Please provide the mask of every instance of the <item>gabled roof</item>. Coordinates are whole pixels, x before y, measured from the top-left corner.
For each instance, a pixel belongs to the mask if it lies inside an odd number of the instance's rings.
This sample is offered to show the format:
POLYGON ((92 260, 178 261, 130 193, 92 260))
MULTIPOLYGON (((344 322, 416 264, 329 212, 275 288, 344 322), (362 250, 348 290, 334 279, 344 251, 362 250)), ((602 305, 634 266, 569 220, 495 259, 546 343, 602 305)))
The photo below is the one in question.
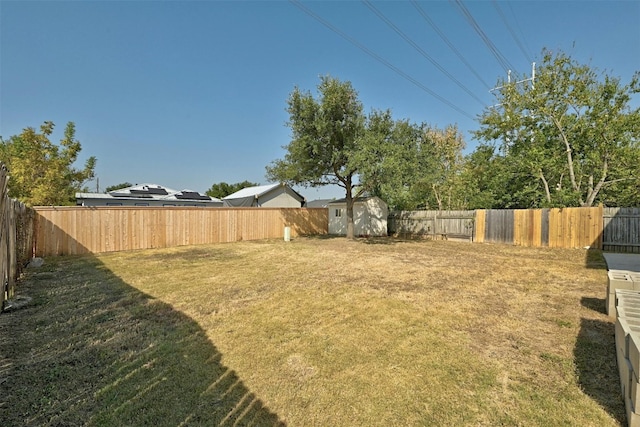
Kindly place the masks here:
POLYGON ((223 198, 222 200, 235 199, 254 198, 258 198, 270 192, 279 187, 286 187, 292 192, 299 197, 302 202, 305 198, 290 187, 283 183, 276 183, 274 184, 263 185, 259 186, 247 187, 240 190, 223 198))

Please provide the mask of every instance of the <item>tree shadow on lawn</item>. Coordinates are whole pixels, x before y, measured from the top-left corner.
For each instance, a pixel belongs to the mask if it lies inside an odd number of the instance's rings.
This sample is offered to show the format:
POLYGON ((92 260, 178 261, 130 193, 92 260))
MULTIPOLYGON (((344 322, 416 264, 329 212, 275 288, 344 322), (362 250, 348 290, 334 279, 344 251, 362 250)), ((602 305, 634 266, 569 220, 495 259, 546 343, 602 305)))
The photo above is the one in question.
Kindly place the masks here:
POLYGON ((138 291, 115 276, 92 256, 50 258, 42 269, 28 273, 17 292, 34 298, 28 307, 0 315, 0 416, 3 426, 26 425, 95 425, 116 426, 238 425, 279 426, 285 425, 243 383, 235 372, 221 364, 221 355, 196 322, 167 304, 138 291))
MULTIPOLYGON (((622 425, 626 425, 626 416, 624 402, 622 398, 616 359, 616 350, 614 336, 614 325, 609 322, 605 322, 598 320, 581 318, 581 325, 574 349, 574 356, 577 379, 581 389, 622 425)), ((590 308, 590 302, 585 302, 583 297, 583 305, 590 308)))

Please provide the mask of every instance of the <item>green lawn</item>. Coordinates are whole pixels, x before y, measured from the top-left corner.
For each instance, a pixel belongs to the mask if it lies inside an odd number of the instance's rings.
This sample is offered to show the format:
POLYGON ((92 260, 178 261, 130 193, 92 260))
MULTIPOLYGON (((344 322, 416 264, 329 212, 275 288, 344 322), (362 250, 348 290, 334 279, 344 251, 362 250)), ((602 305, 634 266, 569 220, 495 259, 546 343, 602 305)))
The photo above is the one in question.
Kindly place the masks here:
POLYGON ((106 254, 97 256, 49 258, 40 270, 30 270, 17 292, 34 298, 28 307, 1 315, 0 418, 3 426, 34 425, 174 426, 183 425, 394 426, 519 426, 617 426, 624 422, 624 406, 619 394, 612 321, 603 313, 607 274, 599 253, 580 250, 538 249, 445 241, 349 240, 334 238, 299 238, 291 242, 263 241, 106 254))

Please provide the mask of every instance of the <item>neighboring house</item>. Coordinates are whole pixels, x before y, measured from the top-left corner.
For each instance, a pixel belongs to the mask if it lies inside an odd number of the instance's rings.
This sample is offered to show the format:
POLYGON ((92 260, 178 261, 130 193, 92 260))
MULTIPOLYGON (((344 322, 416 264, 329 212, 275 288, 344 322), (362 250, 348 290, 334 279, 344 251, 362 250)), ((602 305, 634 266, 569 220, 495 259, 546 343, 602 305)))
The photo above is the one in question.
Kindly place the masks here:
MULTIPOLYGON (((354 228, 354 236, 387 236, 388 205, 378 197, 360 197, 354 200, 353 212, 354 228)), ((340 235, 346 235, 347 228, 346 203, 345 199, 333 200, 328 204, 329 214, 329 234, 340 235)))
POLYGON ((224 205, 231 207, 272 207, 299 208, 305 206, 305 198, 287 185, 277 183, 275 184, 247 187, 223 198, 224 205))
POLYGON ((111 191, 107 193, 76 193, 76 204, 82 206, 131 206, 168 207, 172 206, 185 207, 223 207, 223 202, 219 199, 210 197, 191 190, 185 190, 179 191, 158 185, 154 184, 141 184, 125 188, 111 191))
POLYGON ((327 208, 329 203, 335 200, 336 199, 318 199, 316 200, 310 201, 306 203, 305 207, 310 208, 327 208))

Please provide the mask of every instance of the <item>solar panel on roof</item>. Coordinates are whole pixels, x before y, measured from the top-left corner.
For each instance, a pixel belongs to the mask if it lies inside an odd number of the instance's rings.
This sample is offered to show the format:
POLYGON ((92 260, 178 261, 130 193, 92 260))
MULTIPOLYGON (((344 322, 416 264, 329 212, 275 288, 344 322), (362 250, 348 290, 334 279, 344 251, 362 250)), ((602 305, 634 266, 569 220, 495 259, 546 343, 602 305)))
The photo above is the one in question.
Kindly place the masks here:
POLYGON ((131 194, 142 194, 161 195, 168 195, 168 193, 164 188, 152 187, 145 187, 142 189, 132 189, 130 190, 131 194))
POLYGON ((180 193, 178 193, 174 196, 178 199, 200 200, 211 200, 210 196, 202 195, 198 192, 184 191, 180 193))

